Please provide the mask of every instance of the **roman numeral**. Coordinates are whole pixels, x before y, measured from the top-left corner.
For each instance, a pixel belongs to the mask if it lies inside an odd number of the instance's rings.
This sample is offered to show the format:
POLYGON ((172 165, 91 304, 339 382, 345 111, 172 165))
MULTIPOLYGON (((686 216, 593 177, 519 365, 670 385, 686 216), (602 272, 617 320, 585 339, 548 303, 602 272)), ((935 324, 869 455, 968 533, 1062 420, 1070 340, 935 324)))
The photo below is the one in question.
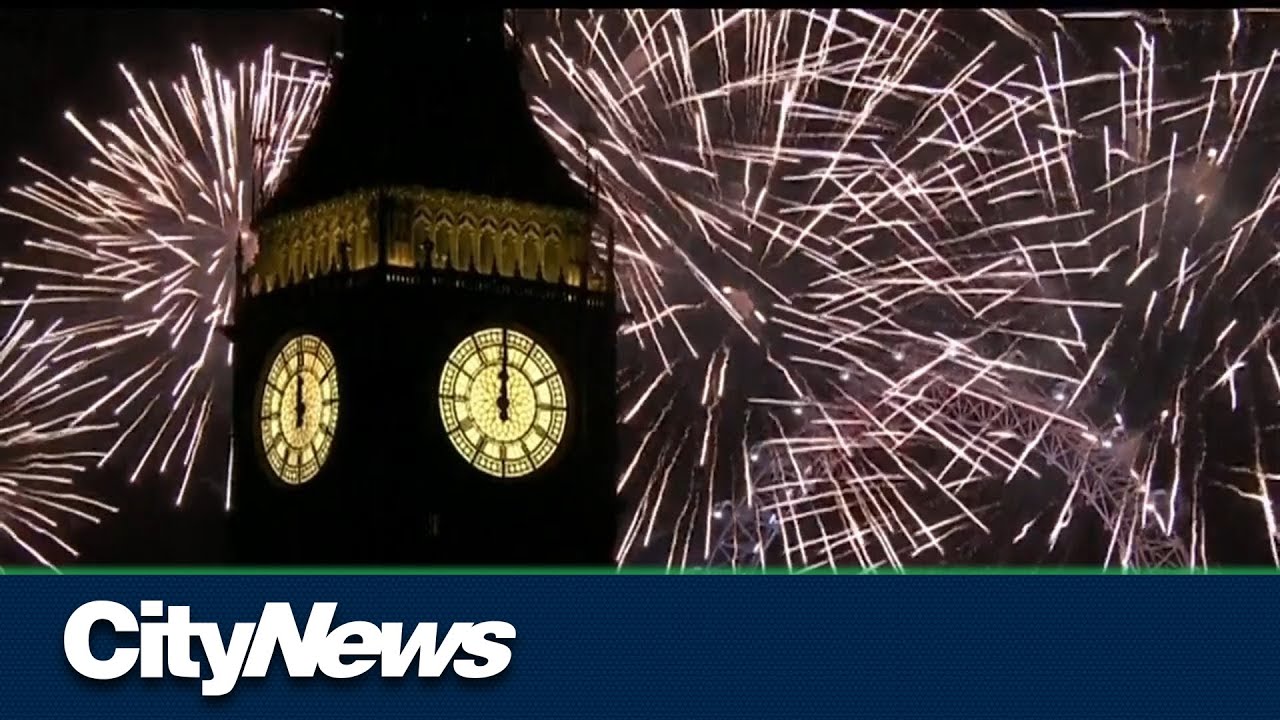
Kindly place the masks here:
POLYGON ((469 379, 469 380, 474 378, 474 376, 466 371, 461 364, 457 362, 454 358, 450 358, 447 363, 456 369, 459 374, 469 379))

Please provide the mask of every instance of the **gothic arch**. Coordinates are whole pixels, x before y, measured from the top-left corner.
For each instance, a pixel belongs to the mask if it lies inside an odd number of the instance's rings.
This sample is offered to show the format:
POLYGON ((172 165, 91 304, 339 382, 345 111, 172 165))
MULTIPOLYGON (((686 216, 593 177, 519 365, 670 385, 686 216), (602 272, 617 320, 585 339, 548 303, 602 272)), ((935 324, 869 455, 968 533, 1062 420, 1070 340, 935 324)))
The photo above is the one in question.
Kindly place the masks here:
POLYGON ((526 270, 526 265, 523 253, 523 244, 520 237, 510 224, 505 224, 498 232, 498 243, 502 249, 504 261, 503 274, 510 277, 528 278, 532 276, 526 270))
POLYGON ((587 249, 578 246, 589 241, 587 218, 579 213, 502 200, 411 187, 358 193, 268 221, 259 231, 259 251, 247 271, 263 289, 272 289, 343 269, 346 260, 356 270, 374 265, 378 259, 378 239, 372 230, 387 222, 388 259, 393 265, 494 273, 504 276, 553 282, 575 281, 582 273, 581 262, 587 249), (422 252, 429 247, 432 251, 429 257, 422 252))

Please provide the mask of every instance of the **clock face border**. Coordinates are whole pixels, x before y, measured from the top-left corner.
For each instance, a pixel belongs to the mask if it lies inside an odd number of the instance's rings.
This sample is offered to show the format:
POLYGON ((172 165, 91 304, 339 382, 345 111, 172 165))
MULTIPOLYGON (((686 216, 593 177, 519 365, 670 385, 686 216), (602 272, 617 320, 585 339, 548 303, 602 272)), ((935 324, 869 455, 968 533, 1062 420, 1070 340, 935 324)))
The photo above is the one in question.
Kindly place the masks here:
POLYGON ((545 336, 518 322, 489 321, 476 324, 466 330, 459 332, 453 342, 449 343, 436 363, 430 390, 431 403, 434 407, 435 423, 450 454, 468 470, 491 482, 503 484, 524 484, 535 482, 558 464, 572 442, 578 420, 578 413, 572 380, 569 375, 569 367, 561 353, 545 340, 545 336), (512 475, 494 473, 469 459, 451 436, 446 410, 445 383, 447 367, 463 346, 474 341, 475 337, 485 332, 499 331, 505 327, 509 331, 523 336, 544 353, 554 367, 564 394, 563 420, 560 432, 549 455, 541 462, 522 474, 512 475))
POLYGON ((264 355, 252 398, 251 427, 252 443, 260 466, 272 485, 294 491, 315 485, 334 457, 340 440, 339 428, 342 421, 343 407, 346 403, 344 395, 345 373, 342 369, 343 364, 332 342, 323 332, 313 329, 295 327, 279 333, 264 355), (324 458, 313 473, 307 479, 295 482, 283 479, 270 462, 261 425, 261 416, 267 382, 274 364, 286 347, 292 342, 307 336, 316 337, 329 351, 337 377, 338 408, 333 429, 324 458))

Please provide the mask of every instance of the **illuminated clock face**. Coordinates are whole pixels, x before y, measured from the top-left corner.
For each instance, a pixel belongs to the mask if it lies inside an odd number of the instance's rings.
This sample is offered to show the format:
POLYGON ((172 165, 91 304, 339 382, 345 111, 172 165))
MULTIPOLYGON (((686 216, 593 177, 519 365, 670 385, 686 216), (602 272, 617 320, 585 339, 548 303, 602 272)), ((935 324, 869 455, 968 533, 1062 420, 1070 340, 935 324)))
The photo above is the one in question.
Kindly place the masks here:
POLYGON ((478 332, 463 340, 451 353, 443 369, 439 389, 440 410, 445 429, 458 452, 475 467, 495 477, 518 478, 533 472, 551 459, 564 436, 568 411, 564 379, 548 352, 529 337, 512 329, 490 328, 478 332))
POLYGON ((286 484, 297 485, 313 479, 323 466, 330 453, 339 412, 338 374, 332 351, 319 337, 303 334, 288 339, 271 362, 262 386, 258 404, 260 438, 267 462, 276 476, 286 484))

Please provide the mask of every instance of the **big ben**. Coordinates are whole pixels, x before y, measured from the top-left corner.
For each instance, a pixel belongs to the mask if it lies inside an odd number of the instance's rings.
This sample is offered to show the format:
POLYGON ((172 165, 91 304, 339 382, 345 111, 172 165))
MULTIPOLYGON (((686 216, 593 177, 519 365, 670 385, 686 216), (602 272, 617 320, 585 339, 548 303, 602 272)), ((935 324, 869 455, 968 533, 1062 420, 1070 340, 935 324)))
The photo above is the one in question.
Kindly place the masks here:
POLYGON ((593 244, 592 198, 562 168, 530 114, 520 82, 520 53, 505 30, 502 11, 347 10, 331 90, 312 135, 282 186, 255 216, 256 248, 243 259, 232 332, 234 348, 232 547, 243 564, 601 564, 611 562, 617 522, 614 497, 616 325, 610 247, 593 244))

